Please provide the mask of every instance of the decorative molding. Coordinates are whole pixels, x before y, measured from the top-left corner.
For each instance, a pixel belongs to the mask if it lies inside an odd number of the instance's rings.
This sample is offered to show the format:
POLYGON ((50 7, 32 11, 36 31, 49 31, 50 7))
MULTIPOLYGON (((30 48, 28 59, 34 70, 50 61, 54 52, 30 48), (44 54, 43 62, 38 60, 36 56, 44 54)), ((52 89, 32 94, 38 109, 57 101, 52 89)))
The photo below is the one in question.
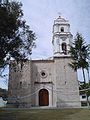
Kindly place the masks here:
POLYGON ((40 72, 40 76, 43 78, 46 78, 47 76, 47 74, 45 70, 43 70, 40 72))

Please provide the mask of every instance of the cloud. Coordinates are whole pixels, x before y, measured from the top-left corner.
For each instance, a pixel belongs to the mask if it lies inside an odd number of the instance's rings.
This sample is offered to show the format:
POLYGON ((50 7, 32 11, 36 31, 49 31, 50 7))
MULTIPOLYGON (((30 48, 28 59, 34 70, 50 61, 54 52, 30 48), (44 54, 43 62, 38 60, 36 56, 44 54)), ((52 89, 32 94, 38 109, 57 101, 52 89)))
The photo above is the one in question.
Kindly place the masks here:
POLYGON ((35 32, 37 38, 36 43, 37 46, 35 50, 34 48, 33 51, 32 57, 33 59, 42 58, 47 58, 53 55, 52 42, 52 30, 54 21, 58 16, 58 12, 61 12, 61 15, 65 18, 69 20, 71 27, 71 31, 74 36, 78 30, 85 38, 86 42, 90 43, 90 13, 89 15, 90 9, 90 0, 21 0, 21 1, 23 4, 23 8, 22 8, 24 13, 24 17, 27 22, 27 24, 29 24, 31 29, 35 32))
MULTIPOLYGON (((33 53, 31 57, 34 59, 47 58, 53 55, 52 42, 52 29, 54 20, 58 17, 58 12, 61 12, 61 14, 64 18, 68 19, 71 26, 71 32, 75 37, 76 32, 79 31, 84 37, 87 43, 90 43, 90 13, 89 15, 90 9, 90 0, 29 0, 31 1, 22 0, 24 13, 25 14, 25 18, 33 31, 36 33, 37 39, 36 41, 37 47, 36 49, 33 49, 33 53)), ((79 70, 78 78, 81 79, 79 80, 83 79, 79 70)))

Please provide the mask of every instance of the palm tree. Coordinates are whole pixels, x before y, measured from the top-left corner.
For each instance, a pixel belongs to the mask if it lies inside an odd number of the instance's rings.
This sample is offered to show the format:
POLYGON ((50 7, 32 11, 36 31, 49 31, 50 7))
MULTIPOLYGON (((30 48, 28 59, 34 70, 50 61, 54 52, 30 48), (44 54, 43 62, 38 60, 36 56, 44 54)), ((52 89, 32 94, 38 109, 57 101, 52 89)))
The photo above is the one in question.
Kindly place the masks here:
POLYGON ((71 47, 70 45, 70 51, 69 51, 71 55, 72 59, 72 62, 68 64, 76 71, 77 71, 77 69, 81 68, 83 72, 83 75, 84 83, 86 83, 85 76, 85 74, 84 69, 88 70, 89 64, 87 61, 88 57, 89 57, 88 46, 88 44, 87 46, 84 40, 84 39, 80 33, 77 33, 75 37, 74 42, 72 45, 71 47))

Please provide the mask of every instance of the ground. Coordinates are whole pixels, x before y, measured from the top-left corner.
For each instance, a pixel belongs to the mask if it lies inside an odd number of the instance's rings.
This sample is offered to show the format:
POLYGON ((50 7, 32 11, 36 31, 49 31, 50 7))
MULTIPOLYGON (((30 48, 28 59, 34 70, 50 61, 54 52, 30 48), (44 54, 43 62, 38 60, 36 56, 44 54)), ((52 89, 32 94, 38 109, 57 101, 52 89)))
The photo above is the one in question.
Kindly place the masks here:
POLYGON ((90 120, 90 109, 84 109, 86 108, 82 109, 15 109, 11 108, 13 109, 0 109, 0 120, 90 120))

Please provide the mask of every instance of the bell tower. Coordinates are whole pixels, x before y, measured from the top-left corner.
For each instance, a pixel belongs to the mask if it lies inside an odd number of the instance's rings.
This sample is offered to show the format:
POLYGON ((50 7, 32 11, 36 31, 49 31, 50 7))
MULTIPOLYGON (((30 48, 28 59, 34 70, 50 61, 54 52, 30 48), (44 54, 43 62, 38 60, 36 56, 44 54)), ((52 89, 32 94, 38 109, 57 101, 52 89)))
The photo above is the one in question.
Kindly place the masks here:
POLYGON ((58 18, 54 20, 53 31, 53 36, 52 40, 53 48, 54 57, 57 57, 70 56, 69 52, 70 46, 71 45, 73 36, 70 31, 70 25, 67 20, 66 20, 60 16, 58 18))

